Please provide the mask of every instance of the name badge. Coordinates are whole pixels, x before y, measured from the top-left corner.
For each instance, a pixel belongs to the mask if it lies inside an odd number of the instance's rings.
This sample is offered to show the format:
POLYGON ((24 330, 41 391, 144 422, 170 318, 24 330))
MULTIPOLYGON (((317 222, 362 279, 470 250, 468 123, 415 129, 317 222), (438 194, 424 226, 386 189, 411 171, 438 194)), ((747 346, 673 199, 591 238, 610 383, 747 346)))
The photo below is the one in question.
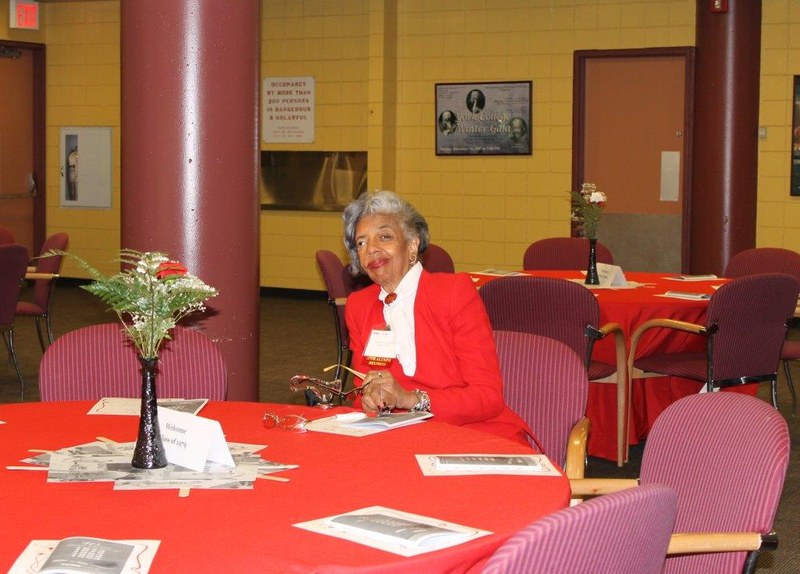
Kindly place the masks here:
POLYGON ((371 366, 384 367, 390 364, 396 355, 396 350, 394 333, 390 330, 378 329, 373 329, 370 336, 364 351, 364 355, 368 362, 371 366))

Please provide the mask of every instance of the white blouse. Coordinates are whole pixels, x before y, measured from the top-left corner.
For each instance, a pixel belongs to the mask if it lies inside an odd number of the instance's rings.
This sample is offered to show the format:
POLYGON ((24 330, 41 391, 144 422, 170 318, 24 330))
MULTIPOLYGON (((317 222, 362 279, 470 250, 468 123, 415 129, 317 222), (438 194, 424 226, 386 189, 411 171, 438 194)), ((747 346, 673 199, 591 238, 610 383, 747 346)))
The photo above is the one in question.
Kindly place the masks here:
POLYGON ((383 314, 387 325, 393 333, 396 352, 396 357, 400 363, 406 376, 413 376, 416 369, 416 356, 414 306, 420 278, 423 269, 421 264, 418 260, 410 269, 403 278, 395 291, 397 298, 390 304, 385 304, 385 299, 389 294, 382 287, 379 294, 379 300, 384 303, 383 314))

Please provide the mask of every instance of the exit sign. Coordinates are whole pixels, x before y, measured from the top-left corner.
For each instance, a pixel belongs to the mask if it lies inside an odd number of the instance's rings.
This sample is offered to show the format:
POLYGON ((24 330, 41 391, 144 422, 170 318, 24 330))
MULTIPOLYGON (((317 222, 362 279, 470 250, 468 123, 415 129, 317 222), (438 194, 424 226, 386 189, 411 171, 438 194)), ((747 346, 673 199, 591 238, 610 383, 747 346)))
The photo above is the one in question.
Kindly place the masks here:
POLYGON ((9 17, 10 28, 35 30, 39 30, 39 2, 30 0, 10 0, 9 5, 10 12, 9 17))

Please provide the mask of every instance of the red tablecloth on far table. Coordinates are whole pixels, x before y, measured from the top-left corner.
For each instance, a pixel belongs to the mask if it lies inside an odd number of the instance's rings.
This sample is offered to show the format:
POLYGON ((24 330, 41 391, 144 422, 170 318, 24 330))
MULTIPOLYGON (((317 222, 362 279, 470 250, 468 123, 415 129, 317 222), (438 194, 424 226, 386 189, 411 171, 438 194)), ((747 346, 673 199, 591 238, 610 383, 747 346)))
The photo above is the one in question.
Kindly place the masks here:
POLYGON ((290 483, 257 480, 254 490, 193 490, 188 498, 179 498, 176 491, 112 491, 112 483, 47 484, 45 472, 6 470, 35 449, 53 450, 92 441, 99 435, 121 442, 135 441, 138 417, 86 415, 92 402, 0 404, 0 409, 0 459, 0 504, 3 526, 0 532, 0 570, 7 571, 31 539, 58 539, 78 535, 114 539, 161 539, 151 572, 155 574, 182 572, 203 573, 240 572, 463 572, 478 568, 505 539, 527 524, 568 504, 569 482, 563 477, 506 476, 424 477, 419 469, 414 453, 530 453, 522 445, 473 430, 431 421, 361 438, 311 432, 298 434, 278 429, 263 429, 262 418, 265 411, 304 413, 314 419, 331 413, 314 409, 262 403, 211 402, 199 415, 219 420, 229 441, 268 445, 261 457, 278 462, 298 464, 299 468, 281 473, 290 483), (302 530, 291 524, 375 505, 379 505, 493 531, 492 535, 459 546, 407 559, 359 544, 302 530))
MULTIPOLYGON (((707 281, 676 281, 674 273, 624 272, 627 281, 645 284, 635 289, 592 289, 600 305, 601 323, 618 322, 625 333, 627 350, 630 350, 630 337, 637 326, 652 318, 666 318, 702 324, 705 320, 708 301, 670 298, 658 296, 668 291, 714 293, 713 286, 722 284, 728 279, 718 279, 707 281)), ((677 399, 699 391, 702 383, 674 377, 635 379, 632 384, 632 421, 629 434, 629 443, 634 444, 646 437, 656 418, 664 409, 677 399)), ((588 448, 589 454, 616 461, 616 411, 617 397, 616 384, 590 384, 587 414, 592 424, 588 448)), ((701 337, 664 329, 651 330, 639 343, 637 355, 642 356, 656 349, 667 351, 690 350, 703 350, 705 343, 701 337)), ((608 337, 595 345, 593 358, 612 364, 616 362, 613 337, 608 337)), ((578 271, 525 271, 528 275, 569 279, 580 279, 584 276, 578 271)), ((475 273, 477 288, 496 277, 475 273)), ((748 385, 734 389, 740 392, 755 393, 757 385, 748 385)))

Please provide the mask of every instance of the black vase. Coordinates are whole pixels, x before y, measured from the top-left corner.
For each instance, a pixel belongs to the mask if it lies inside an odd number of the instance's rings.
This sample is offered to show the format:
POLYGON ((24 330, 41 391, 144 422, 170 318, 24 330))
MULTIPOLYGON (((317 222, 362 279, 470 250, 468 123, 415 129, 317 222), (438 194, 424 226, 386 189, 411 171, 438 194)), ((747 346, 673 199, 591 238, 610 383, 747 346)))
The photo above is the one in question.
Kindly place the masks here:
POLYGON ((157 414, 156 376, 158 358, 149 359, 140 357, 139 359, 142 366, 142 380, 141 405, 138 436, 131 463, 134 468, 147 469, 155 469, 167 467, 167 459, 160 433, 157 414))
POLYGON ((600 281, 597 269, 596 254, 596 246, 597 240, 590 238, 589 241, 589 258, 585 282, 588 285, 599 285, 600 281))

